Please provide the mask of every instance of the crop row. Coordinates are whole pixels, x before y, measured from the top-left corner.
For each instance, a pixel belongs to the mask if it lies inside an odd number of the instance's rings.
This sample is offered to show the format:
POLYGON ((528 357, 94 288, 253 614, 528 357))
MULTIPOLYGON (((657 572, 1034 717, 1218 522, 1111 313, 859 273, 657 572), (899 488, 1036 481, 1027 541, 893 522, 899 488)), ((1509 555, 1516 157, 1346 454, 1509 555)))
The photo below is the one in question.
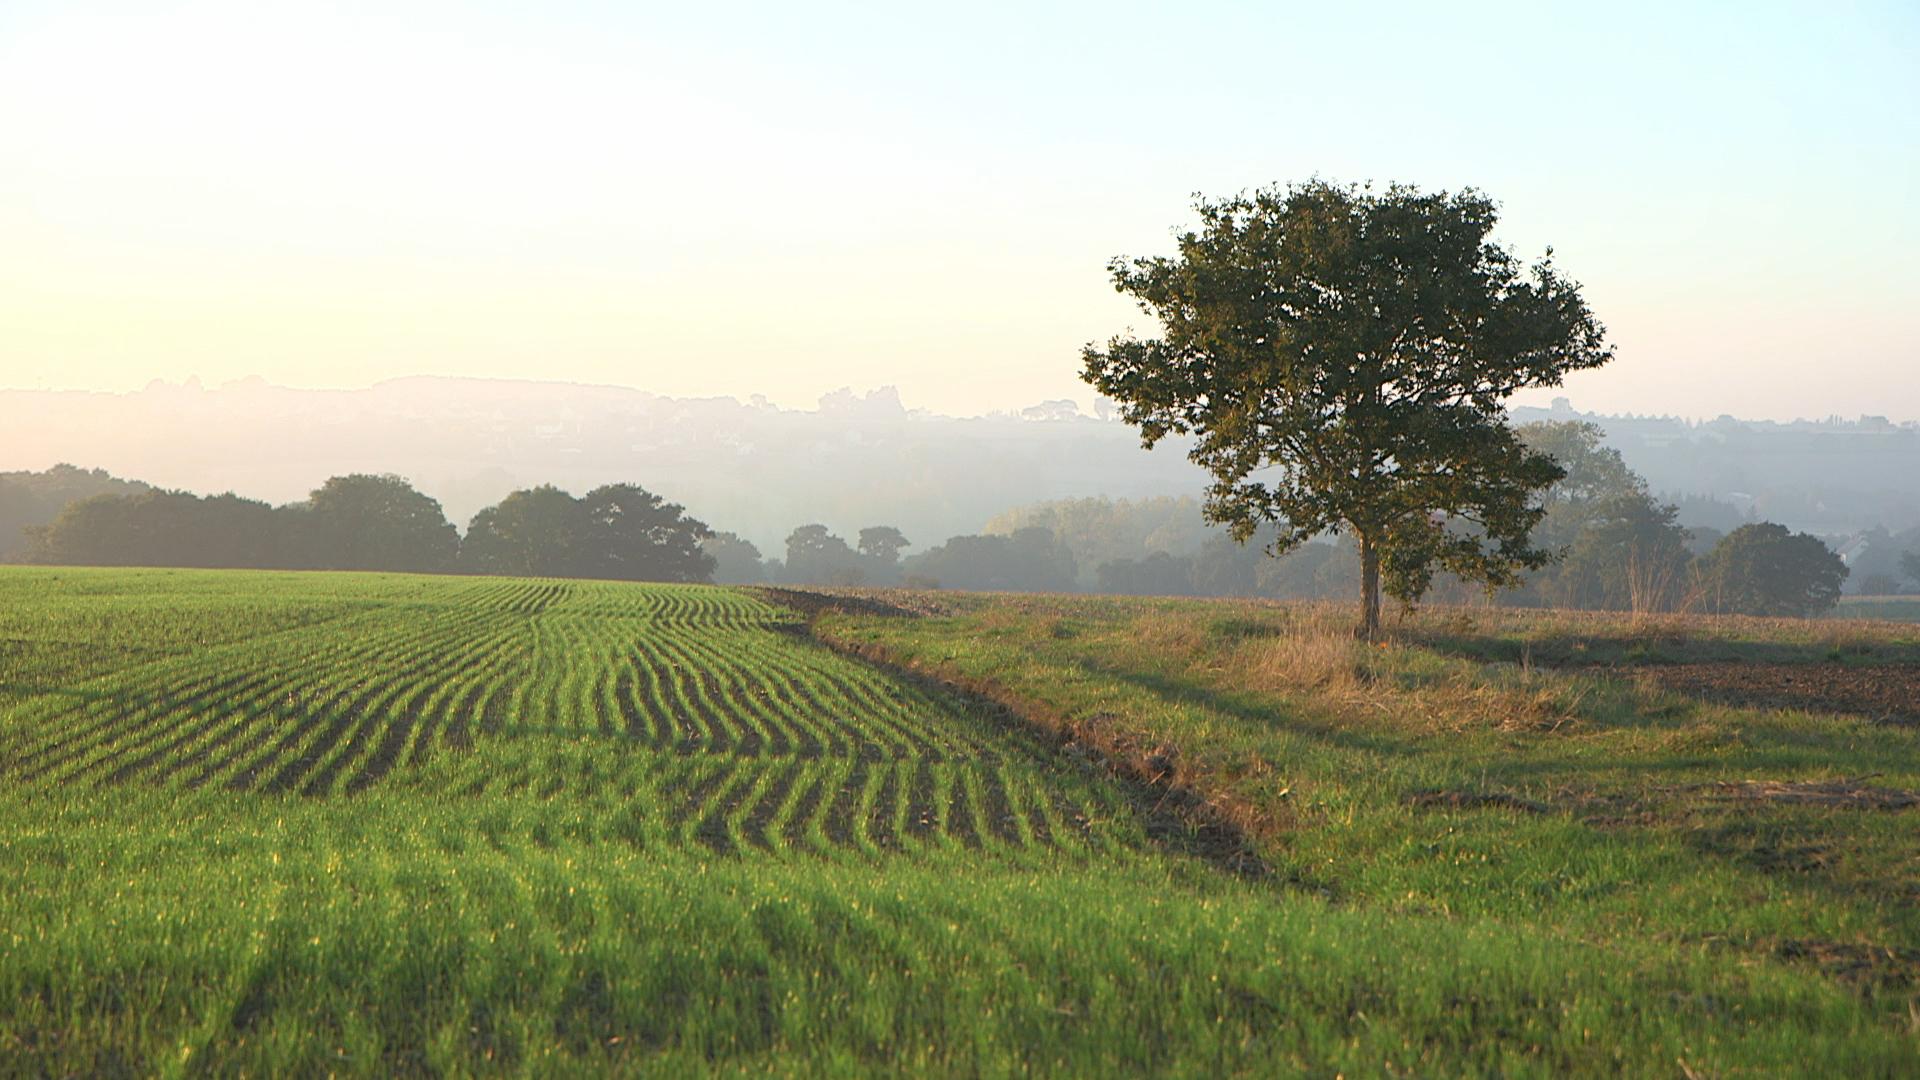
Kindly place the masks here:
POLYGON ((571 787, 564 771, 541 773, 517 747, 584 743, 616 769, 658 834, 723 852, 760 848, 894 850, 932 843, 1019 848, 1074 844, 1103 809, 1093 787, 1059 783, 1017 737, 982 725, 952 701, 829 653, 796 632, 791 617, 745 594, 720 589, 575 582, 452 580, 426 590, 343 576, 337 588, 348 602, 328 617, 187 653, 138 657, 110 672, 7 706, 0 732, 0 776, 18 785, 156 784, 323 797, 363 792, 403 769, 434 765, 450 796, 560 795, 571 787))

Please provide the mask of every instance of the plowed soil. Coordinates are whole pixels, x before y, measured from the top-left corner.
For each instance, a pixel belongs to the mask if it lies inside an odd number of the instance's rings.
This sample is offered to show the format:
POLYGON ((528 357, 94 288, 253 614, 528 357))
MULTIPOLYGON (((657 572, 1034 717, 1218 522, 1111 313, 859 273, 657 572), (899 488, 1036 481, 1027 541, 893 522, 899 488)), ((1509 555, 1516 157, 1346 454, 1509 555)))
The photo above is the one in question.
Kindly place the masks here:
POLYGON ((1671 690, 1732 704, 1858 714, 1880 722, 1910 725, 1920 724, 1920 667, 1905 665, 1860 666, 1835 663, 1790 664, 1739 662, 1717 662, 1646 666, 1640 669, 1671 690))

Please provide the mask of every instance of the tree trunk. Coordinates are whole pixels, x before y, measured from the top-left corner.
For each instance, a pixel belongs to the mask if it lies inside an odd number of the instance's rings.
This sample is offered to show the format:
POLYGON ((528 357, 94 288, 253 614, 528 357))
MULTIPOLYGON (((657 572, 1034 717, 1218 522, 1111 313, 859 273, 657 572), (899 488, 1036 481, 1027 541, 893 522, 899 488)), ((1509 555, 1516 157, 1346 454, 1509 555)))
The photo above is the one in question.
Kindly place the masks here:
POLYGON ((1375 641, 1379 635, 1380 611, 1379 551, 1371 535, 1367 533, 1358 534, 1361 566, 1362 620, 1356 631, 1356 637, 1366 641, 1375 641))

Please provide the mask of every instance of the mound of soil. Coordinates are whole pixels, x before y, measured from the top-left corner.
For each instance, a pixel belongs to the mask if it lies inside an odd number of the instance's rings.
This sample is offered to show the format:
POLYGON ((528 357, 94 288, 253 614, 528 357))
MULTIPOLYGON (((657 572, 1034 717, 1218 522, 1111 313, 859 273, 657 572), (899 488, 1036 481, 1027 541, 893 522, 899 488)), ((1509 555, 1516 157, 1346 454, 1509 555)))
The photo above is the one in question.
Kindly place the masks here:
POLYGON ((1920 725, 1920 667, 1905 665, 1859 666, 1836 663, 1799 663, 1711 662, 1648 666, 1640 669, 1671 690, 1733 704, 1859 714, 1880 722, 1920 725))

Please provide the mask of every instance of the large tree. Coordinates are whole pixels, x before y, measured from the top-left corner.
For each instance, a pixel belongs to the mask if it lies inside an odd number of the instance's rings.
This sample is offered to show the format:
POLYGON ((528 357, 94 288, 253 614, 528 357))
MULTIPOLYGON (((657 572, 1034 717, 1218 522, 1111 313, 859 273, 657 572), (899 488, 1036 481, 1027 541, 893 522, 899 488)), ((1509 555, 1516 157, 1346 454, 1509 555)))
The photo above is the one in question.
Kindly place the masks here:
POLYGON ((1149 447, 1174 432, 1197 436, 1190 458, 1212 473, 1205 513, 1244 542, 1265 522, 1278 526, 1275 554, 1326 531, 1352 533, 1361 553, 1362 636, 1377 635, 1381 586, 1408 603, 1422 595, 1438 567, 1494 588, 1514 584, 1520 570, 1544 565, 1549 555, 1529 544, 1529 533, 1542 514, 1537 494, 1564 475, 1550 457, 1525 448, 1505 421, 1503 402, 1521 388, 1557 385, 1567 373, 1609 361, 1603 328, 1548 256, 1528 266, 1488 238, 1497 218, 1495 203, 1477 191, 1427 193, 1397 184, 1383 192, 1317 181, 1196 203, 1201 228, 1180 235, 1178 256, 1114 260, 1109 266, 1115 287, 1160 322, 1162 336, 1144 340, 1127 335, 1083 349, 1084 379, 1116 402, 1149 447))
POLYGON ((580 577, 588 524, 582 503, 566 492, 549 484, 512 492, 497 505, 483 509, 472 518, 460 550, 462 565, 471 572, 512 576, 580 577))
POLYGON ((407 479, 392 475, 357 474, 331 477, 308 497, 306 516, 299 519, 310 535, 306 538, 316 566, 323 569, 431 572, 450 568, 456 557, 460 537, 436 500, 416 490, 407 479))
POLYGON ((705 523, 687 515, 682 507, 633 484, 608 484, 590 491, 581 500, 586 532, 581 545, 579 572, 587 576, 632 580, 676 582, 710 582, 716 561, 701 548, 701 541, 713 533, 705 523))
POLYGON ((1602 429, 1586 422, 1540 422, 1520 426, 1515 432, 1530 450, 1550 456, 1566 475, 1540 494, 1546 512, 1531 534, 1533 544, 1562 558, 1560 564, 1533 575, 1523 588, 1522 600, 1573 608, 1638 611, 1671 609, 1683 601, 1689 560, 1689 531, 1676 524, 1676 508, 1653 499, 1644 480, 1627 466, 1617 450, 1604 445, 1602 429))
POLYGON ((1784 617, 1814 617, 1836 605, 1848 571, 1847 565, 1816 536, 1793 532, 1774 522, 1745 525, 1724 537, 1705 561, 1702 573, 1708 607, 1715 612, 1784 617))
POLYGON ((856 586, 867 583, 867 574, 860 555, 841 537, 833 533, 823 524, 814 523, 797 527, 787 536, 785 567, 786 578, 790 583, 844 586, 856 586))

